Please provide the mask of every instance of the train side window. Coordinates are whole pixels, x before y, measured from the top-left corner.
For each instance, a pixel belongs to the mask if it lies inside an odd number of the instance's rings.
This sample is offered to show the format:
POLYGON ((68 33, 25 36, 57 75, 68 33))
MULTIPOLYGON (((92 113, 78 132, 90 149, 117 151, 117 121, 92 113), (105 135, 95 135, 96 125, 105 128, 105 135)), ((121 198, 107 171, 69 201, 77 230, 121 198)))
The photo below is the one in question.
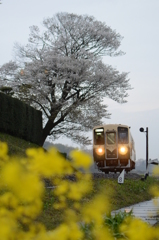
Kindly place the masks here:
POLYGON ((97 145, 104 145, 104 129, 102 128, 97 128, 99 129, 95 129, 94 132, 94 144, 97 145))
POLYGON ((128 143, 128 128, 120 127, 118 127, 118 143, 123 143, 121 144, 126 143, 124 144, 128 143))
POLYGON ((107 132, 106 135, 106 143, 109 145, 115 144, 116 142, 116 133, 114 132, 107 132))

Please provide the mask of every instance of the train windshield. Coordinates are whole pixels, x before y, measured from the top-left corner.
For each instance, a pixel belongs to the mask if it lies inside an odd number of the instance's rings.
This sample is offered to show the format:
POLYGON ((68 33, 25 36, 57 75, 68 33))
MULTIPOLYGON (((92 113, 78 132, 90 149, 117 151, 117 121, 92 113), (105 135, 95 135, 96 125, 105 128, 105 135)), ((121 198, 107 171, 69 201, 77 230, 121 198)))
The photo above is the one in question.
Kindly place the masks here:
POLYGON ((118 143, 122 143, 120 144, 126 143, 124 144, 128 143, 128 128, 122 127, 118 127, 118 143))
POLYGON ((107 132, 106 135, 106 141, 108 145, 111 145, 116 143, 116 133, 114 132, 107 132))
POLYGON ((97 145, 104 145, 104 128, 98 128, 94 130, 94 144, 97 145))

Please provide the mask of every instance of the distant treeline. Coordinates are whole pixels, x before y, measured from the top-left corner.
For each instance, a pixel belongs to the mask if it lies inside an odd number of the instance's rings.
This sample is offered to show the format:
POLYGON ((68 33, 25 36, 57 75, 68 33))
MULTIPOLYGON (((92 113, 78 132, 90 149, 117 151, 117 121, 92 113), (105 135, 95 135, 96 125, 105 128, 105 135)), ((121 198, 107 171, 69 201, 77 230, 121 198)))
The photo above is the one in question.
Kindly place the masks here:
POLYGON ((42 112, 37 110, 21 101, 17 99, 0 92, 0 132, 4 132, 20 138, 22 138, 33 143, 40 144, 42 133, 42 112))

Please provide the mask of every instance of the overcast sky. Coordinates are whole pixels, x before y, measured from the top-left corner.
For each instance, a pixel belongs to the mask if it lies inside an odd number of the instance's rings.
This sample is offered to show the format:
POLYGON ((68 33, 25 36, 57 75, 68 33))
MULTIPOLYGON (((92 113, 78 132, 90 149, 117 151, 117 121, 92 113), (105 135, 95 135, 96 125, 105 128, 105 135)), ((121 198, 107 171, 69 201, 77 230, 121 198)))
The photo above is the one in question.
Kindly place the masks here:
MULTIPOLYGON (((159 0, 55 0, 2 0, 0 7, 0 66, 10 60, 14 59, 13 52, 13 46, 15 42, 26 44, 29 36, 29 26, 35 25, 42 26, 42 22, 44 18, 50 17, 59 12, 67 12, 71 13, 92 15, 98 20, 104 22, 113 29, 114 29, 124 37, 121 43, 120 49, 126 53, 125 55, 113 58, 107 57, 103 59, 104 62, 111 65, 120 71, 129 72, 130 83, 133 89, 129 93, 128 102, 122 105, 108 99, 104 102, 109 105, 108 110, 112 114, 111 119, 106 119, 104 123, 117 123, 126 124, 130 126, 136 145, 137 159, 141 158, 145 158, 146 140, 145 133, 138 132, 140 127, 149 128, 149 159, 159 158, 159 100, 158 79, 159 73, 158 69, 159 59, 159 0)), ((66 143, 63 138, 61 143, 66 143)))

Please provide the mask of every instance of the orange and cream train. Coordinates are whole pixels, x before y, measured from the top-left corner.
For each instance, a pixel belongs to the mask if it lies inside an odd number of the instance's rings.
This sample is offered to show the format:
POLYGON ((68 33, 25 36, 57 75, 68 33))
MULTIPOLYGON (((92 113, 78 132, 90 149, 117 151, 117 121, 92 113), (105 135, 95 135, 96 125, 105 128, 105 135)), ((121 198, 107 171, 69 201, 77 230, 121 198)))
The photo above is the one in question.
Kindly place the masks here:
POLYGON ((128 172, 135 168, 135 162, 136 158, 135 145, 133 138, 130 131, 130 127, 126 125, 118 124, 105 124, 107 125, 102 125, 94 127, 93 130, 93 154, 95 166, 101 171, 106 172, 104 173, 115 172, 121 172, 124 168, 126 172, 128 172))

